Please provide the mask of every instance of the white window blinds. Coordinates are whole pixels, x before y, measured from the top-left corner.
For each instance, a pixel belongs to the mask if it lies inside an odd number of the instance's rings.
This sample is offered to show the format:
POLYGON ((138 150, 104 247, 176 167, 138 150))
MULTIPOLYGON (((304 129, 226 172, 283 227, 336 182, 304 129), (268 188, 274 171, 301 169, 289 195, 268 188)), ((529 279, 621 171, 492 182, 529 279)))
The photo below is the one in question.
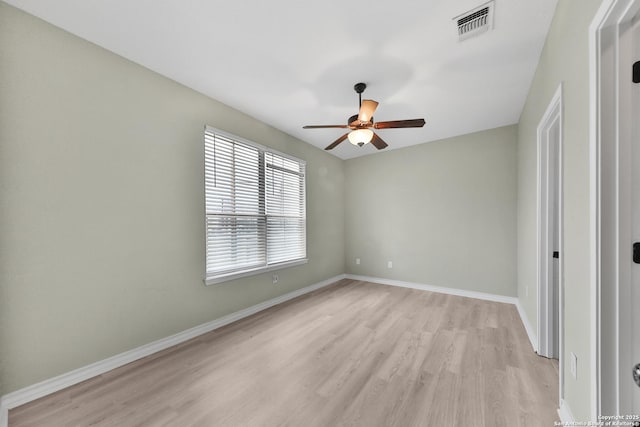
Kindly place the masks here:
POLYGON ((304 162, 207 126, 205 130, 205 180, 206 230, 206 280, 208 284, 291 264, 306 261, 305 168, 304 162))

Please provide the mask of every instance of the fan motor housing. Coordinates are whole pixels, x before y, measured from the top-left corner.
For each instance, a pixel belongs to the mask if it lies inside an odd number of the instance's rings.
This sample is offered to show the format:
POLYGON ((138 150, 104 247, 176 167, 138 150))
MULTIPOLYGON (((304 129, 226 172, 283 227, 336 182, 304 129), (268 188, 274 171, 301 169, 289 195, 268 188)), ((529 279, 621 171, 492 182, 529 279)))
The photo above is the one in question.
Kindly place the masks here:
MULTIPOLYGON (((352 126, 352 124, 358 120, 358 114, 357 114, 350 117, 349 118, 347 122, 348 126, 352 126)), ((363 127, 367 127, 374 122, 373 117, 371 117, 368 125, 358 124, 360 125, 355 125, 353 126, 363 127)))

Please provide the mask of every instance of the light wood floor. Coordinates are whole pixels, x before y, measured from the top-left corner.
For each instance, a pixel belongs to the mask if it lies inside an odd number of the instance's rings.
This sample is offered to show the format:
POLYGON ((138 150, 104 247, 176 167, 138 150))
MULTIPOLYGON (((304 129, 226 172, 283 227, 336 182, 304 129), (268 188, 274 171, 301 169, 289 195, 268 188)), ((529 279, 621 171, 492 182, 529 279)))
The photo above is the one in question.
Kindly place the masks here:
POLYGON ((557 362, 539 357, 532 351, 515 306, 454 296, 347 280, 278 306, 54 394, 9 411, 9 426, 336 426, 552 426, 557 419, 558 385, 557 362))

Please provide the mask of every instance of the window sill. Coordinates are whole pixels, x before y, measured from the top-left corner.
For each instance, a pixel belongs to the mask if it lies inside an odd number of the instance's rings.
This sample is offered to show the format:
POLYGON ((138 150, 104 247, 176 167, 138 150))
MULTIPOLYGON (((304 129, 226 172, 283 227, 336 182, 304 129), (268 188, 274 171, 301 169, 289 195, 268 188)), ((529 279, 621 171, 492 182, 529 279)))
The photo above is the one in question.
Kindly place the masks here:
POLYGON ((308 260, 308 258, 274 264, 266 267, 261 267, 249 270, 239 271, 241 272, 235 272, 223 275, 206 277, 204 281, 206 286, 217 284, 241 278, 255 275, 263 273, 306 264, 308 260))

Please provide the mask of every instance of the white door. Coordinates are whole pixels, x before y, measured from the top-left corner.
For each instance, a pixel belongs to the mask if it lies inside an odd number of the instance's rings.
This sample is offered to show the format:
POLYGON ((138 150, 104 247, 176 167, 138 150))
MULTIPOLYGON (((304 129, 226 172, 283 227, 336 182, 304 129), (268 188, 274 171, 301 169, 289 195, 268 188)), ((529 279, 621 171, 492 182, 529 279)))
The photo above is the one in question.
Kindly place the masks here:
POLYGON ((550 321, 552 326, 551 329, 553 337, 551 349, 549 357, 558 360, 559 358, 559 328, 559 301, 560 277, 560 219, 560 178, 559 174, 560 148, 560 121, 556 120, 549 133, 550 171, 550 198, 551 202, 550 211, 550 226, 552 230, 552 249, 550 254, 552 263, 551 300, 550 321))
POLYGON ((593 153, 596 163, 592 171, 592 187, 595 203, 592 207, 592 217, 595 221, 591 236, 596 242, 591 258, 597 267, 595 295, 597 321, 595 333, 598 348, 596 372, 599 383, 592 415, 594 419, 600 414, 628 416, 622 420, 630 425, 640 423, 636 417, 640 416, 640 388, 634 380, 635 367, 640 361, 640 264, 633 261, 633 246, 640 241, 640 83, 631 82, 633 65, 640 60, 640 0, 608 0, 603 2, 594 22, 591 44, 596 51, 595 84, 591 86, 597 101, 592 117, 595 121, 593 153))
MULTIPOLYGON (((560 84, 537 128, 538 150, 538 290, 538 354, 547 358, 561 359, 562 355, 562 284, 562 86, 560 84)), ((560 373, 562 376, 562 363, 560 363, 560 373)))
MULTIPOLYGON (((632 157, 632 182, 631 186, 632 196, 632 242, 640 244, 640 83, 635 83, 631 86, 632 94, 632 139, 631 143, 632 157)), ((632 362, 638 382, 640 382, 640 264, 634 261, 640 261, 636 258, 631 265, 631 317, 630 321, 632 326, 631 332, 632 348, 632 362)), ((635 62, 640 61, 640 13, 633 20, 633 44, 631 61, 635 62)), ((633 414, 640 415, 640 383, 636 386, 632 386, 633 402, 633 414)), ((627 367, 630 377, 633 369, 627 367)), ((636 256, 640 258, 640 246, 638 252, 636 256)))

